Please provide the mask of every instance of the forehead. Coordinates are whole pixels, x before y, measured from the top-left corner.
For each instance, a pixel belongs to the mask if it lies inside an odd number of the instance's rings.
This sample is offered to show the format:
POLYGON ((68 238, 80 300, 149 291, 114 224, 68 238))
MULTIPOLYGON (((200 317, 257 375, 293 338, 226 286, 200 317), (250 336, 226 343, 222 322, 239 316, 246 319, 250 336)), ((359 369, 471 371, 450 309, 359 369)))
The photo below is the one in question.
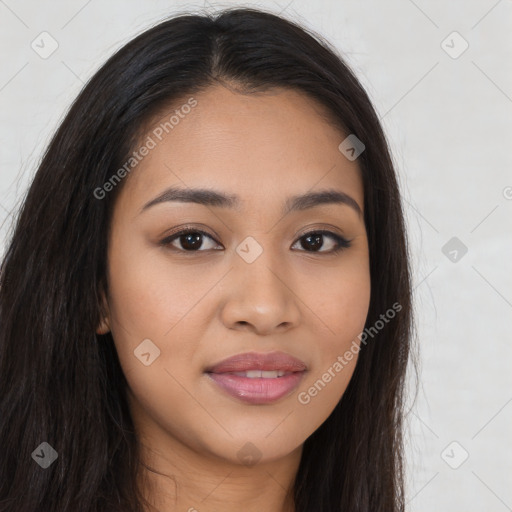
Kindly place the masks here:
POLYGON ((160 113, 140 140, 138 148, 146 145, 152 147, 128 177, 121 195, 140 208, 149 199, 169 186, 214 188, 239 197, 239 209, 268 206, 270 202, 282 209, 282 199, 317 189, 338 188, 353 197, 362 210, 364 201, 361 175, 356 161, 350 161, 339 151, 338 146, 347 136, 328 122, 325 109, 306 95, 290 89, 275 89, 264 92, 244 94, 234 92, 222 86, 214 86, 192 97, 196 104, 191 108, 181 108, 187 104, 192 105, 188 97, 160 113))

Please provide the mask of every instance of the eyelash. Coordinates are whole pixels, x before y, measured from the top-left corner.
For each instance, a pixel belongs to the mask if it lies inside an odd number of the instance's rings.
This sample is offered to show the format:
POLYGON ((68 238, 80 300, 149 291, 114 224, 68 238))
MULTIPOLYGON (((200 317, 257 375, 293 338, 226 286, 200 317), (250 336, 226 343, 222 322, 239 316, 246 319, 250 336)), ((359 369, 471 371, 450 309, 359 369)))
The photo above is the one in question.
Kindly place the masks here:
MULTIPOLYGON (((337 254, 351 246, 351 242, 337 234, 327 230, 320 229, 318 230, 312 230, 301 235, 293 245, 302 239, 312 235, 321 235, 328 236, 336 241, 337 247, 329 251, 312 251, 302 250, 298 252, 303 252, 315 254, 326 254, 330 255, 337 254)), ((187 227, 161 240, 160 244, 174 251, 185 253, 194 253, 207 252, 204 250, 184 250, 171 246, 171 243, 182 236, 189 234, 199 234, 211 238, 214 242, 218 244, 212 235, 200 229, 187 227)))

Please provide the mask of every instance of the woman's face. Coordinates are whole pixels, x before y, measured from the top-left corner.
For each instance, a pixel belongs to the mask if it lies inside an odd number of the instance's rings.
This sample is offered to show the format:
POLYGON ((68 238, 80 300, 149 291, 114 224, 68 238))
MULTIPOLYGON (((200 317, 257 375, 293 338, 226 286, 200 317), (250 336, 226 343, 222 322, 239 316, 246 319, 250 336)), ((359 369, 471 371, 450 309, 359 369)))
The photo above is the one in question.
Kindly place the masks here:
POLYGON ((128 396, 133 418, 141 436, 161 452, 180 454, 192 453, 239 465, 270 461, 300 453, 303 442, 326 420, 344 393, 357 361, 358 334, 363 330, 370 300, 369 254, 363 215, 364 199, 358 162, 348 160, 337 147, 347 137, 326 122, 315 102, 299 93, 281 89, 244 96, 217 85, 195 96, 189 107, 174 106, 141 140, 140 160, 125 179, 114 209, 108 256, 108 316, 97 332, 111 329, 118 355, 129 385, 128 396), (216 375, 207 372, 225 359, 249 353, 256 357, 217 369, 216 375), (222 200, 204 194, 186 202, 184 195, 201 188, 232 199, 222 200), (172 196, 144 207, 172 187, 183 194, 181 201, 172 196), (334 194, 294 202, 295 197, 329 191, 340 194, 337 202, 334 194), (272 373, 231 374, 249 369, 286 372, 281 378, 272 373), (305 370, 291 364, 286 356, 302 361, 305 370), (159 123, 168 121, 175 110, 179 110, 164 130, 159 123), (172 236, 185 227, 189 235, 172 236), (352 360, 343 356, 351 348, 352 360), (274 357, 276 352, 284 353, 284 358, 274 357))

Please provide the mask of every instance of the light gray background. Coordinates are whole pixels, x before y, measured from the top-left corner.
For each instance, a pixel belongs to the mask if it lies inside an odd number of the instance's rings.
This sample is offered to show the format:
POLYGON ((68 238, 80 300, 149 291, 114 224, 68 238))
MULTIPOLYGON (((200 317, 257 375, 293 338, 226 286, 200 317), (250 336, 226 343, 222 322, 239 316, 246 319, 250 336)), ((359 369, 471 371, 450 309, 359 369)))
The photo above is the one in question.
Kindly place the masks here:
MULTIPOLYGON (((512 124, 512 0, 435 1, 277 0, 242 5, 261 6, 284 14, 321 34, 340 49, 369 92, 388 134, 398 169, 405 203, 413 258, 418 341, 421 349, 420 393, 409 415, 408 458, 408 509, 412 511, 495 512, 512 510, 511 459, 512 404, 510 331, 512 316, 511 228, 512 202, 511 146, 512 124), (456 30, 470 46, 458 57, 465 42, 450 34, 456 30), (457 245, 441 250, 453 236, 457 245), (468 248, 462 256, 461 244, 468 248)), ((0 243, 3 250, 15 212, 54 129, 84 83, 112 52, 148 26, 175 12, 196 9, 214 11, 237 2, 188 3, 175 1, 56 1, 50 2, 0 0, 0 36, 2 65, 0 71, 0 243), (44 60, 30 46, 45 30, 59 43, 56 51, 44 60)))

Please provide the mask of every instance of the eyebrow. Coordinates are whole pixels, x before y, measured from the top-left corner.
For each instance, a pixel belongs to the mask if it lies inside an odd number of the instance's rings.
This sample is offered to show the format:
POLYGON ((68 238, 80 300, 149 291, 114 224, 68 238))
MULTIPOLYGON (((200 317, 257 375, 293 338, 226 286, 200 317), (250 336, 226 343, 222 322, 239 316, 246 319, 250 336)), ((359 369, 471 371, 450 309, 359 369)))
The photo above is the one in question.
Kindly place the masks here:
MULTIPOLYGON (((239 211, 240 207, 240 198, 235 195, 223 193, 212 189, 202 188, 185 188, 170 187, 156 197, 145 204, 142 208, 140 213, 157 204, 174 201, 188 203, 194 203, 206 206, 236 209, 239 211)), ((294 211, 301 211, 322 205, 331 204, 347 205, 351 208, 360 216, 362 212, 357 202, 349 195, 339 190, 333 189, 326 189, 315 192, 309 192, 299 195, 288 197, 283 206, 282 216, 294 211)))

